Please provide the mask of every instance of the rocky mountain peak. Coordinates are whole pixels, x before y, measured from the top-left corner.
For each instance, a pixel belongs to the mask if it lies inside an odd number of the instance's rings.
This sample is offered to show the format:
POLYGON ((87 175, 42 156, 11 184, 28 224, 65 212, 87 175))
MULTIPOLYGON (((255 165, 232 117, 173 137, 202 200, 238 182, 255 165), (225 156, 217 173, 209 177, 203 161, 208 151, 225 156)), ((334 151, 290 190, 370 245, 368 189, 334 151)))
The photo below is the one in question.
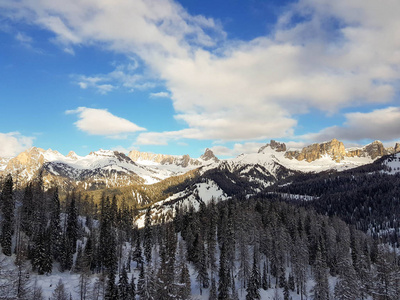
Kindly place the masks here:
POLYGON ((376 140, 370 144, 365 146, 364 148, 366 153, 373 159, 388 154, 387 150, 385 148, 382 143, 382 142, 376 140))
POLYGON ((400 143, 396 143, 394 148, 394 152, 396 153, 400 152, 400 143))
POLYGON ((270 143, 267 144, 263 146, 259 149, 258 153, 262 153, 267 147, 269 147, 277 152, 285 152, 287 150, 286 145, 285 143, 278 142, 274 140, 271 140, 270 143))
POLYGON ((305 160, 308 162, 314 161, 321 158, 325 155, 330 156, 334 161, 339 162, 346 156, 346 151, 343 143, 336 139, 332 139, 331 141, 324 142, 319 144, 318 142, 303 148, 301 151, 290 151, 286 152, 286 157, 292 159, 294 158, 298 160, 305 160))
POLYGON ((204 153, 200 158, 201 159, 205 161, 209 161, 218 162, 219 160, 214 154, 212 150, 208 148, 207 148, 204 153))
POLYGON ((67 155, 66 157, 68 157, 72 159, 77 160, 78 159, 78 155, 73 151, 70 151, 67 155))

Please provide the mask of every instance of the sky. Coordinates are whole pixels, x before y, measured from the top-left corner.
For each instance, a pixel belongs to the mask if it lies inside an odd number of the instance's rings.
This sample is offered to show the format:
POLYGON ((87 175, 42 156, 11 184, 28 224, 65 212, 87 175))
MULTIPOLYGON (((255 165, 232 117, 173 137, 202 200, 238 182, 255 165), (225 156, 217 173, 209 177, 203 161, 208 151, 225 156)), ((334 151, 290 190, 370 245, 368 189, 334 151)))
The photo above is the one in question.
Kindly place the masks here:
POLYGON ((180 0, 34 0, 0 1, 0 156, 14 156, 32 146, 57 150, 65 155, 71 150, 82 156, 101 148, 127 152, 133 149, 156 153, 199 156, 210 147, 218 157, 232 157, 244 152, 253 152, 272 139, 284 142, 293 148, 337 138, 347 146, 362 145, 378 139, 388 146, 400 141, 400 17, 400 0, 300 0, 296 1, 264 0, 180 0))

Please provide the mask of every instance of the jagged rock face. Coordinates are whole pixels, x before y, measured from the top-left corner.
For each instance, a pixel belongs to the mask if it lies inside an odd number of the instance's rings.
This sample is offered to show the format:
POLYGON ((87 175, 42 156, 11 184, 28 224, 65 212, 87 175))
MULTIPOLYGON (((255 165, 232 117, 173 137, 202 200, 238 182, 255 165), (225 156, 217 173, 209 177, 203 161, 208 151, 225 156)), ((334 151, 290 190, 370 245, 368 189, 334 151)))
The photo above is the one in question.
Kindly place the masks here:
POLYGON ((44 158, 43 153, 46 151, 40 148, 33 147, 33 148, 27 150, 21 153, 17 156, 11 159, 4 170, 4 174, 8 174, 8 173, 12 174, 14 178, 18 181, 30 180, 37 175, 38 169, 42 166, 44 162, 44 158))
POLYGON ((394 149, 394 153, 396 153, 400 152, 400 143, 396 143, 394 149))
POLYGON ((201 162, 195 159, 190 158, 190 156, 188 155, 183 155, 182 157, 174 156, 169 156, 163 159, 160 163, 163 164, 174 164, 178 166, 180 166, 184 168, 188 167, 189 165, 196 166, 200 166, 201 164, 201 162))
POLYGON ((189 166, 201 166, 203 161, 211 161, 218 162, 218 159, 211 150, 207 148, 204 154, 200 158, 203 160, 194 159, 187 155, 180 156, 170 155, 157 154, 145 152, 141 152, 136 150, 132 150, 128 155, 130 159, 134 161, 138 161, 142 160, 146 161, 150 161, 164 165, 176 165, 185 168, 189 166))
POLYGON ((260 153, 265 149, 268 147, 269 147, 277 152, 285 152, 287 148, 285 143, 276 142, 275 140, 271 140, 269 144, 267 144, 259 149, 258 153, 260 153))
POLYGON ((286 157, 292 159, 294 158, 300 161, 305 159, 307 162, 311 162, 321 158, 321 157, 325 155, 329 155, 334 161, 338 162, 342 160, 346 154, 345 148, 343 143, 335 139, 331 140, 331 141, 319 144, 317 143, 311 145, 303 148, 301 152, 297 151, 290 151, 286 152, 286 157))
POLYGON ((213 151, 208 148, 207 148, 204 153, 200 158, 205 161, 208 161, 219 162, 219 159, 214 155, 213 151))
POLYGON ((66 157, 68 157, 72 159, 77 160, 78 159, 78 155, 73 151, 70 151, 67 155, 66 157))
POLYGON ((271 140, 270 142, 270 146, 272 150, 273 149, 278 152, 285 152, 286 150, 286 144, 284 143, 276 142, 275 140, 271 140))
POLYGON ((379 141, 374 141, 374 142, 366 146, 365 147, 365 152, 373 159, 385 155, 389 154, 388 153, 381 142, 379 141))
POLYGON ((365 153, 363 149, 351 149, 347 151, 346 156, 349 157, 364 157, 365 155, 365 153))
POLYGON ((133 150, 129 152, 128 156, 131 160, 136 161, 142 160, 151 161, 158 163, 160 163, 164 160, 169 158, 173 156, 169 155, 157 154, 145 152, 141 152, 137 150, 133 150))

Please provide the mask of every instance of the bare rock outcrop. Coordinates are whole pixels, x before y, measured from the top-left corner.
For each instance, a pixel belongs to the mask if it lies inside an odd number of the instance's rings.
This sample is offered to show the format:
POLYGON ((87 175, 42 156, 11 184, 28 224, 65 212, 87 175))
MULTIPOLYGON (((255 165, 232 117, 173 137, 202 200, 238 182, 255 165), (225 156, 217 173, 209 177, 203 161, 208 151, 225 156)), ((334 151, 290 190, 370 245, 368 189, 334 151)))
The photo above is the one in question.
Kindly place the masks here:
POLYGON ((325 142, 320 144, 316 143, 308 146, 304 148, 300 151, 290 151, 286 152, 286 157, 292 159, 294 158, 300 161, 305 159, 307 162, 311 162, 321 158, 325 155, 330 156, 334 161, 339 162, 345 157, 346 153, 345 149, 344 144, 336 139, 332 139, 331 141, 325 142))
POLYGON ((400 152, 400 143, 396 143, 394 148, 394 152, 396 153, 400 152))
POLYGON ((204 161, 220 162, 218 161, 220 160, 216 157, 211 149, 207 148, 204 153, 200 158, 201 159, 204 161))
POLYGON ((389 154, 388 153, 388 152, 380 141, 375 141, 370 144, 365 146, 364 148, 367 155, 374 159, 381 156, 389 154))

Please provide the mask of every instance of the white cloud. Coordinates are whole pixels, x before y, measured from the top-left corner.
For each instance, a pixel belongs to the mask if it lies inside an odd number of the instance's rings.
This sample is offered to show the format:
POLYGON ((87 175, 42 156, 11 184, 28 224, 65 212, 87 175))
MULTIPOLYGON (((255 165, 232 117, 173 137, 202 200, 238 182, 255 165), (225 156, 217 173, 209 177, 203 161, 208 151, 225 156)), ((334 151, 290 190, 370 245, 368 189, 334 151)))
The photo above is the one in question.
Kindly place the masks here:
MULTIPOLYGON (((104 48, 131 56, 139 57, 153 78, 164 83, 171 96, 177 119, 186 123, 188 129, 175 132, 145 133, 139 136, 138 143, 166 143, 171 139, 181 138, 231 140, 251 140, 292 136, 297 123, 295 116, 316 109, 329 113, 340 111, 343 107, 355 107, 367 104, 385 104, 393 102, 400 77, 400 39, 395 38, 400 30, 400 2, 391 0, 336 0, 301 0, 289 6, 270 35, 260 37, 248 42, 238 41, 234 42, 224 41, 225 35, 217 21, 201 16, 192 16, 179 4, 171 0, 124 0, 106 1, 82 0, 78 1, 44 0, 33 1, 23 0, 17 2, 0 0, 0 5, 5 15, 12 18, 27 19, 55 33, 56 39, 64 48, 76 45, 99 45, 104 48)), ((95 87, 102 93, 108 93, 119 85, 131 89, 148 86, 145 81, 141 83, 137 73, 117 69, 113 72, 99 76, 102 80, 93 84, 83 79, 77 82, 82 88, 95 87)))
POLYGON ((334 126, 326 128, 317 133, 309 134, 302 136, 303 139, 316 141, 327 140, 334 138, 350 141, 357 141, 365 139, 373 140, 377 139, 385 141, 392 141, 400 138, 400 134, 399 130, 400 126, 400 107, 390 107, 382 109, 377 109, 367 113, 358 112, 345 114, 346 120, 342 126, 334 126))
POLYGON ((24 33, 20 32, 19 31, 15 37, 15 39, 24 44, 31 44, 33 40, 32 37, 29 36, 24 33))
POLYGON ((128 120, 118 117, 112 114, 105 109, 97 109, 82 107, 80 107, 74 110, 70 110, 66 111, 66 114, 77 114, 79 119, 78 121, 74 123, 80 130, 92 135, 102 135, 107 136, 111 138, 126 138, 126 135, 122 134, 133 133, 139 131, 147 130, 133 123, 128 120))
POLYGON ((167 92, 156 92, 154 93, 150 93, 150 97, 157 98, 170 98, 170 94, 167 92))
POLYGON ((96 89, 100 94, 106 94, 116 89, 120 88, 124 88, 129 91, 133 91, 136 89, 143 90, 154 87, 155 83, 147 81, 150 80, 145 76, 136 72, 136 62, 133 63, 121 64, 115 66, 114 70, 108 73, 104 74, 97 74, 93 76, 77 75, 72 75, 72 77, 79 86, 79 87, 83 89, 92 88, 96 89))
POLYGON ((34 137, 29 137, 21 135, 19 132, 11 132, 9 133, 0 133, 0 157, 12 157, 29 148, 32 147, 33 143, 34 137))

